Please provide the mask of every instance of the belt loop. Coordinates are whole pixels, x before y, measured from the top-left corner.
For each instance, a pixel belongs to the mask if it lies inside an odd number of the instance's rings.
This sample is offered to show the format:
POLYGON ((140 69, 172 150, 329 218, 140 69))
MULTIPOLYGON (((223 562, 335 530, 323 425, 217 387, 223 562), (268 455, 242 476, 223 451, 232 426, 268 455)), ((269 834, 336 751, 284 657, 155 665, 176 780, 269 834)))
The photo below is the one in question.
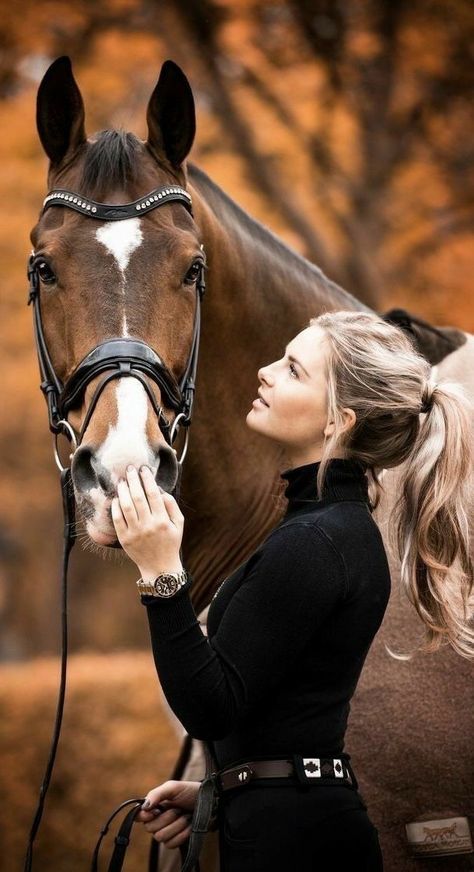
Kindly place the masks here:
POLYGON ((310 789, 310 784, 304 769, 303 759, 301 755, 297 754, 292 754, 292 762, 294 767, 294 771, 298 781, 302 788, 306 790, 310 789))

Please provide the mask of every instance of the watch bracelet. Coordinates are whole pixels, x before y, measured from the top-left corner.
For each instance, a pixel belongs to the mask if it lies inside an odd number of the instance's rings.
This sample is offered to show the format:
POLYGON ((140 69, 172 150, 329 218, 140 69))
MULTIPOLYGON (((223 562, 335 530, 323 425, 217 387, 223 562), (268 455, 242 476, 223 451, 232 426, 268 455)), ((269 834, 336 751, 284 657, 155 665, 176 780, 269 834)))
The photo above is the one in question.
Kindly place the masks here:
POLYGON ((179 572, 169 572, 158 573, 154 580, 148 583, 146 583, 150 590, 140 590, 139 583, 143 580, 140 578, 137 582, 138 590, 142 600, 148 604, 151 602, 171 600, 176 598, 182 591, 186 590, 191 586, 192 578, 189 572, 184 568, 179 572), (185 577, 185 579, 176 590, 169 594, 161 593, 156 592, 156 582, 163 576, 171 576, 169 575, 185 577))

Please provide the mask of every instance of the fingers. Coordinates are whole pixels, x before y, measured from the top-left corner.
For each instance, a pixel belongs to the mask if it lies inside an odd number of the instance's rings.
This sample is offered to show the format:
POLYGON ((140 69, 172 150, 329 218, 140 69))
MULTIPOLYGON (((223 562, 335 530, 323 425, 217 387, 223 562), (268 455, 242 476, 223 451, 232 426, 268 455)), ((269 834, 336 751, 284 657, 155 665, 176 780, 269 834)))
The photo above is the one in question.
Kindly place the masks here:
POLYGON ((187 837, 191 831, 190 816, 184 813, 179 809, 169 809, 159 815, 159 817, 149 822, 144 824, 145 828, 157 841, 165 843, 169 847, 174 847, 183 842, 187 837))
POLYGON ((143 809, 143 805, 140 811, 136 816, 134 820, 140 822, 145 822, 147 823, 153 820, 162 813, 167 810, 167 806, 162 804, 158 804, 153 808, 148 811, 143 809))
POLYGON ((128 484, 125 480, 119 480, 117 487, 117 493, 122 513, 126 522, 127 526, 132 526, 136 524, 138 520, 138 513, 131 496, 128 484))
POLYGON ((173 496, 160 488, 157 483, 151 470, 145 466, 140 467, 140 473, 132 466, 128 466, 126 472, 127 479, 119 481, 117 491, 122 512, 127 525, 149 521, 152 514, 156 518, 162 517, 167 520, 169 518, 175 526, 180 527, 184 522, 184 517, 173 496))
MULTIPOLYGON (((166 847, 171 848, 175 848, 179 846, 185 842, 190 836, 192 831, 191 825, 189 823, 181 832, 174 837, 166 841, 166 847)), ((153 838, 157 838, 156 836, 153 838)), ((159 841, 159 839, 156 840, 159 841)))
MULTIPOLYGON (((139 476, 137 470, 130 464, 126 470, 129 498, 132 502, 139 522, 143 522, 149 519, 151 514, 149 504, 139 476)), ((120 495, 122 501, 122 493, 127 490, 124 488, 120 495)))
POLYGON ((159 803, 168 803, 168 805, 172 805, 182 788, 181 782, 176 780, 168 780, 149 791, 145 796, 142 808, 144 810, 152 810, 157 807, 162 808, 159 803))
POLYGON ((168 513, 169 518, 176 527, 180 528, 184 523, 184 516, 181 511, 173 496, 167 492, 163 492, 162 496, 165 507, 168 513))
POLYGON ((166 493, 161 491, 150 468, 146 466, 142 466, 140 469, 140 475, 146 497, 151 510, 154 514, 164 509, 163 497, 166 493))
POLYGON ((173 496, 165 491, 161 491, 149 467, 142 466, 140 470, 141 478, 148 502, 151 509, 154 514, 159 511, 164 507, 171 521, 177 526, 184 521, 184 517, 179 508, 173 496))
POLYGON ((119 499, 117 497, 113 497, 111 504, 111 515, 114 526, 117 534, 119 538, 123 538, 128 528, 127 523, 124 517, 119 499))

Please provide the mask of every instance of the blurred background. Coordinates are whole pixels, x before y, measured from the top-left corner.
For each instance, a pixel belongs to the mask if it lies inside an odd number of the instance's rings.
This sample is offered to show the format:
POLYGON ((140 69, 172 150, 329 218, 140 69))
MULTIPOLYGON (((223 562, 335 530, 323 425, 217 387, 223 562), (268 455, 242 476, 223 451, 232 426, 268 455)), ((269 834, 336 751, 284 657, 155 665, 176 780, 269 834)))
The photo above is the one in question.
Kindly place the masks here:
MULTIPOLYGON (((166 57, 178 62, 190 80, 197 105, 197 135, 191 158, 236 201, 353 294, 380 312, 399 305, 435 324, 474 330, 471 282, 474 269, 474 126, 472 97, 474 82, 474 5, 471 0, 121 0, 23 0, 13 3, 2 0, 0 7, 0 119, 1 265, 0 361, 2 372, 0 542, 0 695, 5 807, 9 808, 0 863, 7 872, 18 868, 48 746, 58 674, 59 569, 62 526, 60 487, 39 379, 25 275, 30 235, 46 191, 47 162, 36 134, 35 105, 37 86, 49 63, 61 54, 69 54, 85 103, 88 134, 109 127, 122 127, 145 137, 145 107, 166 57)), ((71 558, 70 593, 72 666, 64 735, 39 848, 40 865, 55 872, 83 870, 101 820, 121 800, 167 778, 179 743, 163 710, 151 660, 143 611, 131 592, 136 568, 114 552, 106 559, 77 545, 71 558)))

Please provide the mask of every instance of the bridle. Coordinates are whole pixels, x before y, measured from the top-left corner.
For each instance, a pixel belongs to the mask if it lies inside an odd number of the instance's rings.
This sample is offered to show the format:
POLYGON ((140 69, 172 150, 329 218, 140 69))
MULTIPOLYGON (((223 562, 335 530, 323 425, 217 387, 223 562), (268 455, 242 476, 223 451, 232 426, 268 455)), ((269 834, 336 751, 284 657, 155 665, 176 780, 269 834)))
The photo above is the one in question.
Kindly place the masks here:
MULTIPOLYGON (((99 344, 86 355, 63 384, 55 372, 47 346, 43 328, 40 300, 40 278, 38 267, 41 256, 32 253, 28 261, 29 296, 28 303, 34 305, 34 328, 41 378, 41 389, 47 402, 50 429, 55 438, 54 453, 56 462, 60 470, 64 469, 58 455, 57 436, 63 432, 71 442, 75 452, 82 439, 103 389, 109 381, 126 376, 133 376, 141 381, 157 416, 159 425, 166 441, 171 447, 180 427, 186 427, 185 443, 178 464, 183 463, 187 448, 194 396, 200 336, 200 305, 205 292, 204 262, 200 263, 196 284, 196 305, 191 349, 183 375, 178 383, 157 352, 143 341, 124 337, 113 338, 99 344), (102 373, 106 373, 95 390, 77 436, 68 420, 69 411, 80 403, 90 382, 102 373), (175 418, 171 426, 156 398, 147 379, 152 380, 159 388, 166 405, 175 412, 175 418)), ((65 189, 54 189, 45 198, 41 215, 51 207, 68 207, 93 220, 116 221, 139 217, 170 202, 180 202, 193 216, 191 195, 183 188, 174 184, 155 189, 139 200, 120 205, 102 204, 65 189)))
MULTIPOLYGON (((46 796, 54 766, 62 722, 66 685, 68 638, 67 611, 67 576, 69 557, 76 538, 75 521, 75 504, 71 468, 63 466, 58 453, 57 439, 59 434, 65 434, 74 447, 70 459, 81 442, 102 391, 111 380, 124 377, 135 377, 142 383, 150 400, 166 442, 171 446, 181 426, 186 428, 185 442, 178 464, 179 473, 175 491, 179 494, 180 476, 187 449, 194 397, 201 324, 200 305, 205 292, 205 263, 201 261, 196 283, 196 305, 191 349, 184 372, 178 383, 155 349, 141 340, 124 337, 115 337, 99 344, 88 353, 63 383, 55 372, 48 349, 43 329, 40 300, 41 281, 38 266, 41 256, 33 252, 28 259, 29 305, 33 302, 34 332, 41 378, 40 386, 47 403, 50 429, 54 436, 54 456, 60 472, 64 515, 64 541, 61 576, 61 675, 52 741, 40 791, 39 800, 30 831, 24 867, 25 872, 32 872, 33 846, 41 821, 46 796), (76 434, 68 419, 68 413, 80 403, 90 382, 99 375, 104 375, 95 390, 82 423, 80 433, 76 434), (171 426, 156 398, 147 379, 157 384, 166 406, 175 411, 175 418, 171 426)), ((141 199, 125 204, 102 204, 65 189, 54 189, 46 195, 40 217, 47 209, 58 206, 70 208, 89 218, 104 221, 116 221, 139 217, 170 202, 181 203, 193 217, 191 195, 177 184, 156 188, 141 199)), ((117 808, 102 831, 93 859, 93 869, 97 869, 98 848, 111 820, 124 807, 132 803, 133 808, 127 815, 116 843, 109 870, 115 872, 121 870, 131 825, 140 808, 141 800, 129 800, 117 808)), ((196 859, 205 830, 202 823, 203 809, 205 821, 209 818, 211 803, 210 793, 196 810, 193 820, 193 831, 182 869, 188 872, 198 864, 196 859)), ((158 843, 152 839, 149 869, 158 868, 158 843)))

